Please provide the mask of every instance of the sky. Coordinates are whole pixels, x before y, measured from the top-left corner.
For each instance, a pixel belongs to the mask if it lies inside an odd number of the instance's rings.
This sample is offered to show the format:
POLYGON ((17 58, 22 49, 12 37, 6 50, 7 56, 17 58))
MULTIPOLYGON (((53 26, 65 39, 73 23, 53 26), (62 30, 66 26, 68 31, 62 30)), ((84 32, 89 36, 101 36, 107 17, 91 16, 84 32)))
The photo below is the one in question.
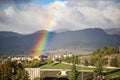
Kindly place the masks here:
POLYGON ((0 31, 11 31, 23 34, 28 34, 41 30, 48 30, 50 31, 58 29, 63 29, 78 30, 88 28, 100 28, 104 29, 111 28, 120 28, 120 0, 0 0, 0 31))

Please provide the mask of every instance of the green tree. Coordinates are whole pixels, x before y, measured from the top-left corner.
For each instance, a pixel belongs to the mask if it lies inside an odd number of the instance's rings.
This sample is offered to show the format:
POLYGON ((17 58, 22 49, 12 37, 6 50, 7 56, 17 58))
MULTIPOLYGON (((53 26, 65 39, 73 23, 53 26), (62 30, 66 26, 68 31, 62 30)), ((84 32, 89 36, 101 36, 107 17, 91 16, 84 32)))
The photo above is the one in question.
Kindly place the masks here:
POLYGON ((93 56, 98 54, 102 53, 103 56, 114 54, 118 54, 118 50, 112 47, 108 47, 106 46, 100 49, 98 49, 93 52, 93 56))
POLYGON ((49 64, 52 64, 53 62, 52 58, 49 57, 47 60, 48 65, 49 64))
POLYGON ((90 61, 90 65, 93 66, 95 66, 96 60, 96 58, 95 57, 91 57, 90 61))
POLYGON ((30 67, 39 67, 41 63, 40 60, 36 59, 33 59, 31 63, 30 62, 30 67))
POLYGON ((103 58, 102 60, 102 64, 105 65, 109 64, 108 63, 108 58, 103 58))
POLYGON ((80 64, 80 57, 81 56, 77 55, 75 57, 76 62, 75 60, 76 64, 80 64))
POLYGON ((72 58, 68 56, 67 55, 64 59, 65 62, 70 63, 72 62, 71 59, 72 58))
POLYGON ((112 58, 110 62, 110 66, 117 67, 118 67, 118 61, 117 57, 113 57, 115 58, 112 58))
POLYGON ((73 55, 71 59, 72 59, 72 67, 69 75, 69 79, 72 80, 77 80, 78 75, 78 71, 77 71, 75 63, 76 63, 76 56, 73 55))
POLYGON ((12 69, 10 60, 8 60, 4 61, 4 62, 0 64, 0 80, 12 80, 11 77, 12 79, 12 75, 11 72, 12 74, 12 69))
POLYGON ((62 59, 61 61, 61 58, 56 58, 55 61, 56 61, 60 63, 61 63, 62 59))
POLYGON ((103 61, 102 57, 101 53, 96 56, 97 60, 96 58, 95 68, 96 67, 94 71, 97 75, 98 76, 99 76, 101 80, 102 78, 102 74, 103 76, 102 70, 103 72, 103 66, 102 59, 103 61))
POLYGON ((120 54, 118 57, 118 66, 120 69, 120 54))
POLYGON ((16 62, 17 61, 11 62, 11 60, 7 60, 5 61, 4 62, 0 64, 0 80, 29 80, 29 77, 27 71, 25 71, 21 64, 16 62))
POLYGON ((85 59, 84 61, 84 65, 86 66, 90 65, 89 64, 88 60, 85 59))

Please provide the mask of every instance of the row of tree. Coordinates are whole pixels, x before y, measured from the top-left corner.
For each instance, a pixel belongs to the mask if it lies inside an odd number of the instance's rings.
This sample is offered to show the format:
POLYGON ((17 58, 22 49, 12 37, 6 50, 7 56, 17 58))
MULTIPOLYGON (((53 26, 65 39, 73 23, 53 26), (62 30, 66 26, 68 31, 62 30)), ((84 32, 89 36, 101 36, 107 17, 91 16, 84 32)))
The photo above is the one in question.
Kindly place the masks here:
MULTIPOLYGON (((118 55, 120 55, 116 49, 111 47, 103 47, 102 49, 98 49, 93 52, 94 53, 89 56, 90 57, 85 58, 81 58, 84 56, 76 55, 76 64, 80 65, 91 66, 95 66, 96 65, 96 61, 99 61, 99 55, 103 66, 109 66, 116 67, 120 67, 120 56, 118 55)), ((68 56, 64 57, 56 59, 56 60, 61 62, 62 61, 63 62, 72 63, 72 57, 71 56, 68 56)))
POLYGON ((89 65, 94 66, 96 65, 96 61, 100 61, 98 59, 100 55, 100 59, 101 61, 103 66, 109 66, 116 67, 120 67, 120 54, 117 49, 110 47, 102 47, 104 48, 95 50, 91 56, 89 62, 90 60, 89 65))
POLYGON ((34 59, 31 61, 22 62, 23 67, 28 68, 26 67, 31 68, 36 68, 41 66, 47 63, 47 60, 42 60, 34 59))

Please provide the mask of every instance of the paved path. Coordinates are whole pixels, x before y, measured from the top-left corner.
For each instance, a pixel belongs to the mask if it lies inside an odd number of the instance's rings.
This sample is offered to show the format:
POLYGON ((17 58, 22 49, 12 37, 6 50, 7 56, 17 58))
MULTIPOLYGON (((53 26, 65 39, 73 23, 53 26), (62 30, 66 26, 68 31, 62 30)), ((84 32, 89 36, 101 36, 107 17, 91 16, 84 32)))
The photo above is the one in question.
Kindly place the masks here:
MULTIPOLYGON (((70 71, 70 69, 40 69, 40 71, 70 71)), ((80 72, 95 72, 92 70, 77 70, 80 72)))
MULTIPOLYGON (((80 65, 76 64, 76 66, 84 67, 91 68, 95 68, 95 66, 90 66, 80 65)), ((102 68, 111 69, 120 69, 117 67, 106 66, 108 67, 104 67, 102 68)), ((72 63, 62 62, 62 64, 71 65, 72 65, 72 63)))

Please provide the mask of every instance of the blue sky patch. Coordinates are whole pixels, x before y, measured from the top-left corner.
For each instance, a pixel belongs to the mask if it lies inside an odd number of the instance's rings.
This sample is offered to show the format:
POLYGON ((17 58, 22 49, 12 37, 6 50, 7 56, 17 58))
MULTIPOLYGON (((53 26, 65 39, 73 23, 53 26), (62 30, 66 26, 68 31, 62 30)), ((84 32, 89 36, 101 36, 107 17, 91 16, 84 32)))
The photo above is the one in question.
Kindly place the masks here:
MULTIPOLYGON (((46 5, 51 3, 55 1, 57 1, 55 0, 32 0, 32 4, 33 3, 41 5, 46 5)), ((57 0, 58 1, 67 1, 65 0, 57 0)))

